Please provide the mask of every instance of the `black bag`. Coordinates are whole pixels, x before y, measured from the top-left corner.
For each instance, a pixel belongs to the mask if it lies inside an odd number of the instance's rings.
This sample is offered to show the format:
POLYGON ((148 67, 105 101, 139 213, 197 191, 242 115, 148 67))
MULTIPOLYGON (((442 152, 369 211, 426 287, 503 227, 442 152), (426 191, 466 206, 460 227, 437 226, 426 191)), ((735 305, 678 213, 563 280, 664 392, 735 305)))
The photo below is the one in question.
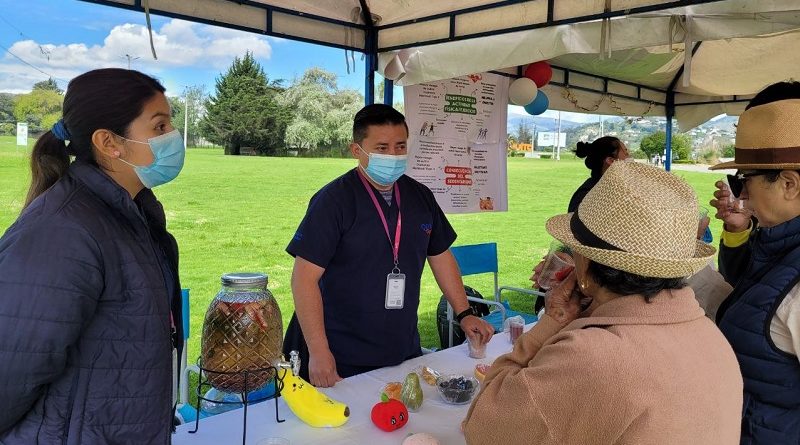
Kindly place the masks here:
MULTIPOLYGON (((441 350, 449 347, 448 342, 447 300, 442 296, 437 307, 437 325, 440 341, 441 350)), ((453 327, 453 346, 463 343, 467 338, 458 323, 455 323, 453 327)), ((481 317, 489 314, 490 310, 489 305, 479 302, 469 301, 470 306, 474 309, 476 314, 481 317)), ((484 299, 484 297, 477 291, 470 287, 465 285, 464 288, 467 296, 484 299)))

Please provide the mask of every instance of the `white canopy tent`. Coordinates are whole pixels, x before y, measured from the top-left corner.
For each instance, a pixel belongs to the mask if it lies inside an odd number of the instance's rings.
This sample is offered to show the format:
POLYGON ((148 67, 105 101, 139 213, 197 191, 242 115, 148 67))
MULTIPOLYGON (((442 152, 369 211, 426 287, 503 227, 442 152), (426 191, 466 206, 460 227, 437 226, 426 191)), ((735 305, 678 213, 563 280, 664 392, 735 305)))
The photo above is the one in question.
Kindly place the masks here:
MULTIPOLYGON (((669 135, 674 116, 685 131, 719 114, 739 115, 751 96, 768 84, 800 76, 800 2, 789 0, 686 0, 682 1, 634 0, 180 0, 82 0, 362 52, 367 55, 365 93, 368 104, 373 101, 374 72, 378 71, 402 86, 486 71, 497 71, 516 77, 528 63, 547 59, 554 67, 554 79, 544 89, 550 100, 550 109, 606 114, 666 116, 669 135)), ((392 88, 385 88, 390 104, 392 88)))

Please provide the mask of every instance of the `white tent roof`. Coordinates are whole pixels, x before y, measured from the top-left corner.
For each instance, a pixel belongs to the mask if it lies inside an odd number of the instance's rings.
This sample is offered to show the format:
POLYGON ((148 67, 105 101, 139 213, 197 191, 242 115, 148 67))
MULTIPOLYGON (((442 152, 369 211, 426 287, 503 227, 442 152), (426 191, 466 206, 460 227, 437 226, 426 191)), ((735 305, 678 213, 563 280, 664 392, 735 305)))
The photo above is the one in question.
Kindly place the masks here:
POLYGON ((313 41, 324 44, 367 50, 370 44, 361 12, 364 7, 368 8, 377 31, 375 45, 382 52, 397 47, 470 38, 487 33, 506 32, 510 29, 540 27, 596 19, 599 15, 620 16, 630 13, 660 10, 667 7, 707 3, 715 0, 458 0, 83 0, 90 2, 143 11, 147 6, 154 13, 242 29, 313 41))
POLYGON ((552 83, 545 88, 553 109, 627 115, 666 115, 667 105, 674 100, 675 114, 683 131, 722 113, 740 114, 749 97, 770 83, 800 76, 800 2, 789 0, 685 0, 681 1, 633 0, 151 0, 83 0, 137 10, 149 8, 152 13, 372 53, 379 53, 378 69, 382 72, 390 62, 406 73, 395 84, 408 85, 490 70, 517 74, 526 63, 547 59, 556 68, 552 83), (601 46, 602 18, 608 18, 606 45, 601 46), (365 23, 361 8, 369 8, 372 24, 365 23), (694 51, 690 64, 686 64, 686 47, 694 51))
POLYGON ((595 21, 536 29, 469 40, 410 48, 381 54, 381 69, 394 58, 403 65, 405 75, 396 82, 402 86, 490 70, 518 73, 518 67, 537 60, 547 60, 556 67, 552 84, 544 88, 549 98, 552 109, 603 114, 648 115, 665 115, 670 91, 674 91, 675 114, 682 130, 687 130, 719 114, 739 115, 750 97, 771 83, 800 76, 800 1, 769 1, 731 0, 610 19, 608 46, 601 48, 602 22, 595 21), (685 40, 695 51, 687 71, 685 67, 685 40))

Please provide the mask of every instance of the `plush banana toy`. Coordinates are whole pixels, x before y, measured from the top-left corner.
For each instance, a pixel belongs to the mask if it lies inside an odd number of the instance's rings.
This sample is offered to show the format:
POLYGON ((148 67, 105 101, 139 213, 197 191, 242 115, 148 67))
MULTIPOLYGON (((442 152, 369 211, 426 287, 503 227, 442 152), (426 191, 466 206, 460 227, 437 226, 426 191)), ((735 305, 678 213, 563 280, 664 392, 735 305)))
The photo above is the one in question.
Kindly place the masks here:
POLYGON ((281 394, 289 407, 296 416, 310 426, 319 428, 326 427, 338 427, 344 424, 349 420, 350 410, 346 404, 333 400, 294 373, 292 369, 282 369, 283 388, 281 394))

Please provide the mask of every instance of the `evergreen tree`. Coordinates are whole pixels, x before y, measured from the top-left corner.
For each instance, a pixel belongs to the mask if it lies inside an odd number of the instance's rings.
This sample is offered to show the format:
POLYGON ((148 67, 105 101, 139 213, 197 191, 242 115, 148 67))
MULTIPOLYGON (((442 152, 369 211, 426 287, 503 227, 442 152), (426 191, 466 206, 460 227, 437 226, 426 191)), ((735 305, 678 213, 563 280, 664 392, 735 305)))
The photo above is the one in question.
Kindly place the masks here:
POLYGON ((206 113, 201 122, 201 132, 209 140, 225 147, 225 154, 239 155, 242 147, 253 147, 261 154, 274 154, 283 147, 286 128, 292 118, 291 110, 280 105, 277 100, 283 89, 280 81, 270 81, 251 53, 247 52, 243 58, 236 58, 226 73, 217 78, 215 93, 206 100, 205 107, 206 113))
POLYGON ((61 89, 60 89, 56 81, 52 78, 48 78, 48 80, 38 82, 33 85, 32 90, 38 90, 53 91, 61 95, 65 92, 61 89))

